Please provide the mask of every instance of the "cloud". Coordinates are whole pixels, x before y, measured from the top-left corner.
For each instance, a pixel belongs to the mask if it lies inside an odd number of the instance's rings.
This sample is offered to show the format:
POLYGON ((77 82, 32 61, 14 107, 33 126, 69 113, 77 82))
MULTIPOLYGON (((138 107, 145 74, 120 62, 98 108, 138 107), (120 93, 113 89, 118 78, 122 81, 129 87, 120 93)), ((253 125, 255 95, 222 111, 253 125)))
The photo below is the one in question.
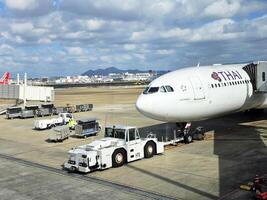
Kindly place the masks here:
POLYGON ((66 47, 66 49, 70 55, 75 55, 76 56, 83 55, 84 54, 84 50, 82 48, 78 47, 66 47))
POLYGON ((33 24, 29 22, 25 22, 27 23, 15 23, 10 25, 11 29, 13 33, 25 33, 33 30, 33 24))
POLYGON ((206 63, 238 62, 245 60, 264 59, 266 54, 267 30, 267 5, 265 1, 259 0, 250 1, 246 0, 164 0, 141 0, 66 0, 62 1, 20 0, 16 1, 6 0, 2 15, 0 15, 0 51, 1 55, 0 66, 8 65, 14 72, 17 67, 33 74, 55 74, 60 75, 73 73, 73 67, 77 67, 76 73, 82 73, 90 68, 113 66, 124 68, 129 67, 138 67, 146 69, 175 69, 179 66, 186 66, 195 65, 199 62, 206 63), (44 68, 50 70, 35 70, 44 68))
POLYGON ((38 5, 38 1, 36 0, 5 0, 5 2, 7 6, 9 9, 22 10, 31 10, 35 9, 38 5))
POLYGON ((205 15, 210 16, 220 17, 224 18, 233 16, 237 13, 240 8, 240 2, 237 0, 233 0, 229 1, 225 0, 219 0, 214 2, 205 8, 204 13, 205 15))

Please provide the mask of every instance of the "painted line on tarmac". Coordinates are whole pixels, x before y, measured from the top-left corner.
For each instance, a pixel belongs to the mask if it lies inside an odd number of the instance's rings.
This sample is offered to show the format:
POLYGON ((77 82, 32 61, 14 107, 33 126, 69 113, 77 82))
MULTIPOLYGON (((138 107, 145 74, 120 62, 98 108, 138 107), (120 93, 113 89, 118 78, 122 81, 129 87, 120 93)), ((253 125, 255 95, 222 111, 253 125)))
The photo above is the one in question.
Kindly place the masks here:
POLYGON ((41 169, 61 175, 70 177, 85 181, 93 182, 98 184, 107 186, 118 190, 122 190, 126 192, 133 193, 137 195, 152 199, 159 200, 171 200, 178 199, 182 200, 182 198, 173 197, 161 194, 151 191, 147 191, 140 188, 135 187, 113 182, 108 180, 101 179, 96 177, 88 176, 82 175, 84 174, 74 173, 68 173, 67 171, 51 167, 26 160, 7 155, 3 154, 0 154, 0 158, 19 163, 24 165, 41 169))

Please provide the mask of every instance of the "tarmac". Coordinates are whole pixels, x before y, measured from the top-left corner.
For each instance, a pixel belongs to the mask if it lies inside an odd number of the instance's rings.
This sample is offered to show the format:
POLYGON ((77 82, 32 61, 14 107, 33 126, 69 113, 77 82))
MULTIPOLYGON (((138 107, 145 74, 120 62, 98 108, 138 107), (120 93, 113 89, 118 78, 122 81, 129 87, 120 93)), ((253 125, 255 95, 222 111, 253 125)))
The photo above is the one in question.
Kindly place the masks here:
MULTIPOLYGON (((8 120, 4 116, 0 116, 0 199, 106 199, 251 199, 251 192, 239 190, 239 184, 251 181, 256 174, 267 177, 267 127, 266 112, 261 113, 239 113, 219 118, 193 123, 194 126, 204 126, 207 137, 202 141, 196 141, 190 144, 182 144, 168 147, 164 153, 149 159, 145 159, 129 163, 119 168, 113 168, 86 174, 70 174, 62 169, 62 165, 68 158, 68 151, 72 148, 103 137, 103 132, 95 136, 84 139, 71 137, 62 143, 51 143, 47 140, 50 130, 38 131, 33 129, 33 118, 8 120)), ((97 117, 102 126, 117 124, 129 125, 139 127, 142 137, 151 132, 156 133, 160 140, 172 137, 176 124, 164 123, 147 118, 138 113, 135 108, 135 102, 143 87, 126 86, 128 87, 116 87, 76 88, 56 90, 55 103, 58 106, 69 104, 94 103, 93 111, 78 113, 73 113, 76 119, 87 117, 97 117)))

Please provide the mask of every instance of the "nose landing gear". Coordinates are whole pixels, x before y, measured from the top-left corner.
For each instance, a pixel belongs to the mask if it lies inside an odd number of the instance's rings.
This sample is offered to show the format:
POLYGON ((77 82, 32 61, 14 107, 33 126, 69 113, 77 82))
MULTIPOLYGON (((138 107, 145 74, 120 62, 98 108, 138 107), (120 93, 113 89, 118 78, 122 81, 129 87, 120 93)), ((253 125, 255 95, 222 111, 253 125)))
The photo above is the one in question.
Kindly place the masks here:
POLYGON ((188 144, 189 143, 190 143, 194 140, 203 140, 204 138, 204 132, 203 127, 198 127, 194 130, 192 130, 191 123, 191 122, 185 122, 181 123, 176 123, 177 127, 177 131, 178 137, 183 138, 184 142, 188 144))

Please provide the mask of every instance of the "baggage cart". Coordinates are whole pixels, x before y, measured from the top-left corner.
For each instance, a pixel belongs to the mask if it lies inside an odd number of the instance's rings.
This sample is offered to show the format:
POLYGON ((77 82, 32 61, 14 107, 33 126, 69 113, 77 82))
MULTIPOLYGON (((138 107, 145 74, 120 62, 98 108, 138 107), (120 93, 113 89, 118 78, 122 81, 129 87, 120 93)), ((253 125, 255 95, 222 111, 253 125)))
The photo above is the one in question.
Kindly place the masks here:
POLYGON ((85 137, 93 135, 96 135, 101 129, 101 128, 96 118, 89 118, 85 119, 77 120, 77 125, 75 127, 75 134, 76 136, 85 137))
POLYGON ((66 139, 68 139, 70 135, 70 131, 68 126, 66 125, 62 126, 54 127, 54 128, 50 130, 49 139, 48 137, 49 141, 56 142, 61 142, 66 139))

